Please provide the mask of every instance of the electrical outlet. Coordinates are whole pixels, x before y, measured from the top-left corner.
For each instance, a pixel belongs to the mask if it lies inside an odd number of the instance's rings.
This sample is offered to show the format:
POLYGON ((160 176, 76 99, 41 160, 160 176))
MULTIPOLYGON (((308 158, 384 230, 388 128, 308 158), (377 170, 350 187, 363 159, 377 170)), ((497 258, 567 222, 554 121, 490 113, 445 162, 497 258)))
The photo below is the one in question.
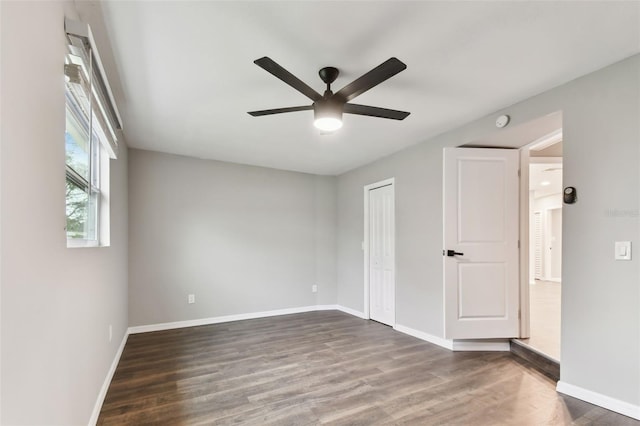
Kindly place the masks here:
POLYGON ((195 295, 193 294, 189 294, 188 297, 188 303, 190 304, 194 304, 195 302, 195 295))
POLYGON ((313 286, 312 284, 312 292, 315 293, 318 291, 318 286, 314 284, 313 286))
POLYGON ((109 342, 113 341, 112 340, 113 334, 112 328, 112 326, 110 323, 109 328, 109 342))

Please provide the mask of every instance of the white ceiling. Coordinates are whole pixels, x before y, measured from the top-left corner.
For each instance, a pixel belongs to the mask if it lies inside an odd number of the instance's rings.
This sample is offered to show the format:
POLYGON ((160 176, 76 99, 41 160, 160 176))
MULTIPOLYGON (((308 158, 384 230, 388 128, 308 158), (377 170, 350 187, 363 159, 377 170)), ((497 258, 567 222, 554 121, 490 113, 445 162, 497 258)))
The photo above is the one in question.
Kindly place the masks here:
MULTIPOLYGON (((569 2, 427 1, 423 2, 305 1, 108 1, 92 8, 101 10, 111 48, 106 66, 119 75, 110 77, 123 119, 126 142, 132 147, 198 157, 320 174, 339 174, 422 141, 575 78, 640 52, 640 2, 569 2), (342 73, 332 88, 338 89, 394 55, 408 65, 406 70, 353 100, 357 103, 408 111, 412 113, 404 122, 345 114, 344 127, 335 134, 322 137, 312 125, 313 113, 308 111, 254 118, 246 111, 311 104, 307 98, 252 63, 261 56, 269 56, 320 93, 325 89, 316 72, 323 66, 336 66, 342 73)), ((89 7, 77 1, 80 14, 89 7)))

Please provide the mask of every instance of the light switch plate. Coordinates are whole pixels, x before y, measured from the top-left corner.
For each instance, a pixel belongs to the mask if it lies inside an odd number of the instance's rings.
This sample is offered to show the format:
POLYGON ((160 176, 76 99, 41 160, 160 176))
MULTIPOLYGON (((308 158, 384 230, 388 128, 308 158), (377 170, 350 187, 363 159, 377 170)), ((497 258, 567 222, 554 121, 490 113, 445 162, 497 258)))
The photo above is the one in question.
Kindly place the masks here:
POLYGON ((615 241, 615 260, 631 260, 631 241, 615 241))

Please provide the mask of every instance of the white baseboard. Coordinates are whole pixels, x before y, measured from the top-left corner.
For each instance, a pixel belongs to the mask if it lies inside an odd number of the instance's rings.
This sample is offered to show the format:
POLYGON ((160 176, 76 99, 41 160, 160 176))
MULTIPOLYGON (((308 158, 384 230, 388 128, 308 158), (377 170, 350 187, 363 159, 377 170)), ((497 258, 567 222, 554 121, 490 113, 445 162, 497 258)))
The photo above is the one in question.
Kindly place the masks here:
POLYGON ((548 282, 549 281, 554 282, 561 283, 561 278, 549 278, 548 282))
POLYGON ((629 403, 595 392, 561 381, 557 383, 556 391, 596 405, 632 418, 640 420, 640 406, 629 403))
POLYGON ((197 326, 260 318, 316 311, 331 310, 338 310, 363 319, 363 314, 358 311, 338 305, 312 305, 309 306, 257 312, 199 319, 137 326, 133 326, 128 329, 129 334, 134 334, 197 326))
POLYGON ((316 311, 335 310, 339 310, 338 305, 332 304, 334 305, 316 305, 315 308, 316 311))
POLYGON ((510 351, 510 347, 509 340, 453 340, 440 337, 405 326, 397 324, 394 329, 398 331, 453 351, 493 351, 506 352, 510 351))
POLYGON ((96 400, 89 422, 89 426, 95 426, 98 420, 101 409, 108 390, 127 341, 129 333, 127 329, 124 335, 120 345, 115 355, 96 400))
POLYGON ((364 319, 364 313, 339 305, 335 305, 335 309, 336 309, 345 313, 355 316, 359 318, 364 319))
POLYGON ((508 339, 504 340, 453 340, 453 351, 485 351, 506 352, 510 352, 510 344, 508 339))
MULTIPOLYGON (((134 334, 213 324, 291 314, 327 310, 338 310, 364 320, 364 313, 341 305, 313 305, 309 306, 266 311, 207 318, 129 327, 128 334, 134 334)), ((451 350, 458 351, 510 351, 509 340, 450 340, 404 326, 397 325, 393 328, 398 331, 451 350)))
POLYGON ((223 323, 251 319, 255 319, 268 317, 301 313, 319 310, 325 310, 328 305, 319 305, 324 309, 318 309, 317 305, 300 307, 258 312, 231 315, 173 322, 129 327, 129 333, 133 334, 182 328, 223 323))
POLYGON ((394 328, 396 330, 403 333, 417 338, 450 350, 454 349, 453 348, 453 341, 451 340, 432 335, 428 333, 413 329, 402 325, 397 324, 394 328))

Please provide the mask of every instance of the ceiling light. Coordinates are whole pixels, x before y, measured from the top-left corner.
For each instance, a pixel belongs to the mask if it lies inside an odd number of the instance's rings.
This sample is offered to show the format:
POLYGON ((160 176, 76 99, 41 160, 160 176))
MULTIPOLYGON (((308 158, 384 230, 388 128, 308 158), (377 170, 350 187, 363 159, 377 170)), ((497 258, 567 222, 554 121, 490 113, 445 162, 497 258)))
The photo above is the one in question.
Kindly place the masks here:
POLYGON ((326 132, 332 132, 341 128, 343 124, 342 119, 342 105, 335 102, 326 101, 324 102, 319 101, 314 104, 314 126, 320 130, 326 132))
POLYGON ((548 181, 543 181, 539 184, 542 186, 546 186, 550 185, 550 182, 548 181))
POLYGON ((314 122, 315 127, 322 131, 328 132, 332 132, 337 130, 341 128, 343 123, 340 119, 332 117, 325 117, 321 118, 316 118, 314 122))

